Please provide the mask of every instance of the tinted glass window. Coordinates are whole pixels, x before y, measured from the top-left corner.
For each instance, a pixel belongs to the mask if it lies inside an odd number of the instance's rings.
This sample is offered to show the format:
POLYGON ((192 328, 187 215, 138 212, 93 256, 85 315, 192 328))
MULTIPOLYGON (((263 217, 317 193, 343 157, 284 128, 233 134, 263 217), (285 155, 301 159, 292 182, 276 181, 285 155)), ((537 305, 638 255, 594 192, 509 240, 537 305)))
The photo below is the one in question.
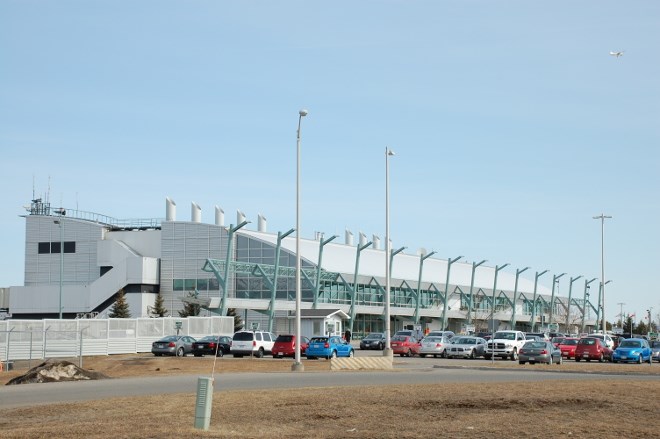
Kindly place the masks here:
POLYGON ((50 243, 48 242, 39 242, 38 245, 38 253, 41 254, 49 254, 50 252, 50 243))
POLYGON ((64 242, 64 253, 75 253, 75 242, 64 242))
POLYGON ((281 335, 277 337, 276 342, 292 342, 294 337, 291 335, 281 335))
POLYGON ((51 253, 60 253, 61 243, 59 242, 51 242, 51 253))
POLYGON ((253 341, 254 337, 254 334, 250 332, 239 332, 235 334, 234 335, 233 340, 236 341, 253 341))
POLYGON ((261 341, 262 339, 262 334, 260 333, 255 333, 255 338, 257 341, 261 341))
POLYGON ((271 337, 269 333, 264 333, 263 336, 264 341, 270 341, 268 342, 272 341, 271 337))
POLYGON ((314 343, 315 342, 325 343, 327 340, 327 338, 325 337, 313 337, 310 342, 314 343))

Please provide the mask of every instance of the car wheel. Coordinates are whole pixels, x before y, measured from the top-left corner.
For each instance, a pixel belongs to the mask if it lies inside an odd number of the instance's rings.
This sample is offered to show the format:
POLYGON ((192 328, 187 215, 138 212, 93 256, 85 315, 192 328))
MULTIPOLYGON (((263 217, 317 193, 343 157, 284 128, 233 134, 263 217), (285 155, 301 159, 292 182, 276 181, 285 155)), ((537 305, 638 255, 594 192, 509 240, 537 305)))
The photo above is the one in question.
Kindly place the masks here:
POLYGON ((313 356, 307 356, 306 358, 309 360, 313 360, 317 358, 313 356))
POLYGON ((492 355, 485 354, 484 357, 485 360, 490 360, 492 357, 492 355))
POLYGON ((559 359, 557 363, 558 365, 562 365, 563 363, 563 358, 561 357, 559 357, 559 359))
POLYGON ((202 354, 194 354, 195 357, 202 357, 202 354))
POLYGON ((218 349, 216 353, 217 358, 218 357, 223 357, 224 355, 224 351, 223 353, 222 349, 218 349))
POLYGON ((242 358, 243 356, 244 355, 233 354, 233 357, 236 358, 242 358))
POLYGON ((471 359, 475 359, 476 357, 474 349, 470 352, 470 356, 469 358, 471 359))
POLYGON ((385 349, 384 348, 384 344, 382 343, 381 343, 378 345, 378 349, 381 350, 385 349))
POLYGON ((551 354, 549 358, 548 364, 551 365, 554 363, 554 362, 551 354))
POLYGON ((183 347, 181 347, 177 349, 176 354, 177 357, 181 357, 185 356, 185 352, 183 347))
POLYGON ((579 362, 580 360, 580 358, 576 356, 575 359, 576 362, 579 362))
POLYGON ((525 363, 525 361, 519 361, 520 366, 521 365, 524 365, 525 363))
POLYGON ((642 364, 643 360, 642 355, 640 352, 638 359, 638 364, 642 364))
POLYGON ((602 353, 601 353, 598 359, 598 361, 602 363, 604 361, 604 357, 602 353))
POLYGON ((349 352, 349 358, 353 358, 354 356, 354 352, 355 351, 351 350, 349 352))
MULTIPOLYGON (((425 358, 426 356, 426 354, 419 354, 421 358, 425 358)), ((435 358, 435 355, 434 356, 435 358)))
POLYGON ((263 348, 259 348, 255 355, 256 358, 262 358, 264 356, 264 352, 263 348))
POLYGON ((159 357, 159 356, 163 355, 159 353, 154 353, 154 355, 159 357))
POLYGON ((337 352, 334 350, 333 350, 330 356, 330 358, 337 358, 337 352))
POLYGON ((618 360, 613 360, 613 363, 618 363, 618 360))
POLYGON ((444 349, 441 355, 442 358, 447 358, 447 353, 444 349))
POLYGON ((517 349, 514 348, 514 349, 511 355, 511 361, 515 361, 518 360, 518 354, 517 349))
POLYGON ((412 351, 409 348, 406 355, 408 357, 412 357, 413 355, 412 351))

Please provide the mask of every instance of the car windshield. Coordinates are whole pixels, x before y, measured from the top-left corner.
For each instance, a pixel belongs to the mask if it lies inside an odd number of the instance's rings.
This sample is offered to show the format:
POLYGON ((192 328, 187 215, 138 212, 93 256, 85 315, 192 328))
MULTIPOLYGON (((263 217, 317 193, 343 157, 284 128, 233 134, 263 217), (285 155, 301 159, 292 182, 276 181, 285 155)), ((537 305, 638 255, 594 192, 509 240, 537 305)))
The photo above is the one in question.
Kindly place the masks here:
POLYGON ((313 337, 310 342, 311 343, 324 343, 328 341, 328 338, 326 337, 313 337))
POLYGON ((429 336, 431 337, 427 337, 422 341, 427 342, 429 342, 434 343, 443 341, 441 337, 429 336))
POLYGON ((172 335, 174 336, 169 336, 165 337, 160 340, 161 341, 165 342, 176 341, 181 337, 177 336, 176 336, 172 335))
POLYGON ((458 337, 451 342, 454 344, 476 344, 476 339, 472 338, 464 337, 458 337))
POLYGON ((206 336, 199 340, 197 341, 204 342, 216 341, 216 336, 206 336))
POLYGON ((365 337, 365 340, 378 339, 382 338, 382 335, 379 333, 371 333, 365 337))
POLYGON ((281 335, 277 337, 276 342, 289 342, 293 341, 294 337, 293 335, 281 335))
POLYGON ((624 340, 619 346, 619 347, 626 348, 637 348, 641 347, 641 342, 632 340, 624 340))
POLYGON ((533 342, 529 342, 525 343, 524 347, 527 348, 545 348, 546 346, 545 342, 531 341, 533 342))
POLYGON ((496 339, 511 340, 515 340, 516 338, 516 333, 512 332, 496 332, 494 338, 496 339))
POLYGON ((579 340, 571 339, 565 339, 559 344, 564 345, 577 345, 578 341, 579 340))
POLYGON ((596 339, 592 338, 586 338, 579 340, 578 344, 585 345, 592 345, 596 344, 596 339))
POLYGON ((391 340, 396 341, 406 341, 407 337, 408 336, 400 335, 396 335, 392 337, 391 340))

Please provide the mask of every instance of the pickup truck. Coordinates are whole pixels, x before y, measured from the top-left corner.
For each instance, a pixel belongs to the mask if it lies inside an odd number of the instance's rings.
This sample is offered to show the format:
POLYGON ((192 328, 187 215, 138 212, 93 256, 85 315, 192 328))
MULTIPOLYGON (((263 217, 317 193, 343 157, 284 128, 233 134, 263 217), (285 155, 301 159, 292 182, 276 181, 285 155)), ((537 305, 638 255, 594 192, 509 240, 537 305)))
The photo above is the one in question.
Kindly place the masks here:
POLYGON ((528 341, 524 333, 520 331, 510 330, 503 330, 495 333, 492 339, 488 341, 484 354, 485 359, 490 360, 493 356, 503 358, 510 358, 511 361, 517 361, 520 348, 528 341))

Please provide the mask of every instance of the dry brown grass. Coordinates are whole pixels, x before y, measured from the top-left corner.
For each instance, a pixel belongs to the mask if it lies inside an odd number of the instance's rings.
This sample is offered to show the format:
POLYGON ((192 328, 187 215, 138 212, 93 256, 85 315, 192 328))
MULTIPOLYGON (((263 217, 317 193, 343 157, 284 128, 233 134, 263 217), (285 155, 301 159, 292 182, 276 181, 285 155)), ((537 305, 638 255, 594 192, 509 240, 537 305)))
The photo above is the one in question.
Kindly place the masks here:
MULTIPOLYGON (((512 383, 474 384, 403 385, 252 391, 223 391, 214 393, 213 410, 210 430, 206 432, 193 429, 195 394, 110 399, 90 402, 0 410, 0 437, 15 438, 95 438, 230 437, 399 438, 444 437, 460 438, 543 437, 656 437, 657 429, 654 420, 660 412, 660 381, 627 381, 612 379, 585 382, 563 381, 533 383, 517 382, 515 374, 511 374, 512 383), (620 419, 628 419, 623 425, 634 425, 634 433, 621 434, 620 419)), ((135 375, 140 370, 142 374, 205 373, 214 359, 166 358, 124 356, 85 360, 85 366, 115 377, 135 375)), ((245 370, 290 370, 291 361, 223 360, 218 361, 218 372, 245 370)), ((328 369, 329 361, 305 362, 306 370, 328 369)), ((495 362, 497 367, 521 366, 505 362, 495 362)), ((649 367, 648 373, 660 368, 649 367)))

